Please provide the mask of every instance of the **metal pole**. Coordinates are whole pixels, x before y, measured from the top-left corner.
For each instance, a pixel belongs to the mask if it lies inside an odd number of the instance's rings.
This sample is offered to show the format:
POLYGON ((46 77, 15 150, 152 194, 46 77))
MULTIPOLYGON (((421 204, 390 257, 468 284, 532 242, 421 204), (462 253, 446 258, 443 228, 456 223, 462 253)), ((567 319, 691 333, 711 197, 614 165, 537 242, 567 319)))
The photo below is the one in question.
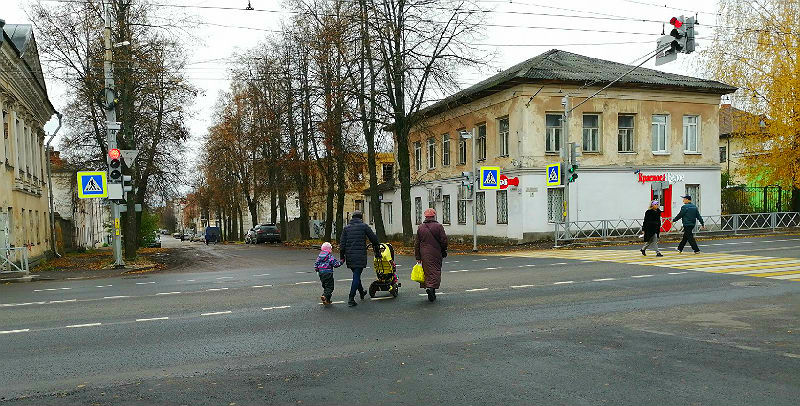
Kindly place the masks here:
POLYGON ((477 128, 473 127, 472 132, 472 160, 473 166, 472 170, 473 174, 473 202, 472 206, 473 222, 473 247, 472 252, 478 252, 477 245, 477 193, 476 182, 478 186, 481 184, 477 177, 481 175, 477 171, 476 146, 476 129, 477 128))
POLYGON ((62 122, 63 114, 56 112, 59 121, 58 126, 51 135, 46 144, 46 153, 47 155, 46 160, 48 183, 49 206, 50 210, 50 231, 51 249, 55 257, 60 257, 57 251, 57 247, 55 235, 54 212, 54 200, 52 182, 52 173, 50 156, 52 151, 50 144, 62 126, 62 122))
POLYGON ((571 183, 565 178, 566 171, 570 164, 569 137, 569 119, 571 110, 570 108, 569 95, 565 95, 562 101, 564 109, 564 116, 562 122, 562 127, 563 127, 560 145, 560 153, 562 161, 562 178, 564 194, 563 198, 564 210, 565 232, 565 236, 567 239, 571 238, 570 225, 569 185, 571 183))
MULTIPOLYGON (((104 35, 104 43, 105 49, 104 66, 106 101, 108 105, 112 105, 114 98, 113 90, 115 86, 112 68, 111 16, 110 7, 109 3, 104 2, 104 20, 105 24, 104 35)), ((114 262, 116 268, 123 267, 125 264, 122 257, 122 250, 120 226, 120 208, 118 203, 112 201, 111 203, 114 225, 112 235, 113 242, 114 262)), ((117 148, 116 129, 110 129, 116 126, 117 120, 115 108, 105 110, 106 117, 107 137, 107 149, 117 148)))

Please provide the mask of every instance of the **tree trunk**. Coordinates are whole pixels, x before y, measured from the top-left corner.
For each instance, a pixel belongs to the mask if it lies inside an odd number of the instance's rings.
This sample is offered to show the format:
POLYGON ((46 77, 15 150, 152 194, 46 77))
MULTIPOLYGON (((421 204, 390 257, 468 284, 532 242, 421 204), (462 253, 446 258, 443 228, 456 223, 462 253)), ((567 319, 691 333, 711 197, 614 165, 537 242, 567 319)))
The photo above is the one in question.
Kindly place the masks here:
POLYGON ((332 179, 327 179, 325 183, 327 188, 326 199, 326 211, 325 232, 325 241, 331 241, 333 226, 335 220, 334 207, 334 183, 332 179))
POLYGON ((413 236, 412 220, 411 216, 410 171, 410 164, 408 144, 408 128, 406 127, 404 118, 395 121, 395 128, 398 156, 398 167, 401 195, 402 214, 403 236, 406 242, 410 242, 413 236))
POLYGON ((287 197, 285 191, 281 190, 279 197, 280 223, 280 232, 282 241, 288 241, 288 227, 287 204, 287 197))
POLYGON ((239 233, 237 237, 237 241, 239 241, 243 240, 244 234, 244 232, 243 213, 241 209, 241 205, 237 205, 238 216, 239 220, 239 233))

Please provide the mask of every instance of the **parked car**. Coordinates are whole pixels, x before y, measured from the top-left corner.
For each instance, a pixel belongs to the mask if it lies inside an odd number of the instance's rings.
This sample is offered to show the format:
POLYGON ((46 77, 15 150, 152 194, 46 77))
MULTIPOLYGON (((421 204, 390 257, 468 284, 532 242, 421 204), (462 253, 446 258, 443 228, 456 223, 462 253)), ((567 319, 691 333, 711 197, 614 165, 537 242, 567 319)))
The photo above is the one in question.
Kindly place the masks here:
POLYGON ((193 242, 201 242, 205 239, 204 238, 203 234, 195 233, 193 233, 190 238, 190 241, 193 242))
POLYGON ((182 237, 182 233, 178 232, 174 233, 171 235, 176 239, 180 239, 182 237))
POLYGON ((191 241, 191 239, 194 234, 194 233, 189 232, 185 232, 183 235, 182 239, 181 239, 182 241, 186 240, 191 241))
POLYGON ((162 246, 161 240, 161 236, 157 231, 154 235, 153 239, 147 244, 147 247, 152 248, 161 248, 162 246))
POLYGON ((264 242, 279 243, 281 242, 281 237, 279 228, 273 224, 263 224, 257 226, 252 230, 250 230, 254 232, 254 237, 251 237, 255 244, 264 242))

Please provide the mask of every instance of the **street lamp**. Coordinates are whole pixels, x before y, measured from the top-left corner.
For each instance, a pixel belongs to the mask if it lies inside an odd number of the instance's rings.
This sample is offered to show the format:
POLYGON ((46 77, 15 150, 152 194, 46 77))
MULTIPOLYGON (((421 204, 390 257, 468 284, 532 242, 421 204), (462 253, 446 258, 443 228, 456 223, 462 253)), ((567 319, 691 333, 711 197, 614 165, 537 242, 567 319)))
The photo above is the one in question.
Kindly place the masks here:
MULTIPOLYGON (((472 189, 475 190, 475 182, 478 175, 476 165, 476 152, 475 129, 474 126, 470 133, 462 129, 459 133, 460 138, 464 140, 471 139, 472 143, 472 189)), ((474 194, 472 200, 473 246, 473 252, 477 252, 477 225, 476 216, 477 212, 476 201, 476 194, 474 194)))

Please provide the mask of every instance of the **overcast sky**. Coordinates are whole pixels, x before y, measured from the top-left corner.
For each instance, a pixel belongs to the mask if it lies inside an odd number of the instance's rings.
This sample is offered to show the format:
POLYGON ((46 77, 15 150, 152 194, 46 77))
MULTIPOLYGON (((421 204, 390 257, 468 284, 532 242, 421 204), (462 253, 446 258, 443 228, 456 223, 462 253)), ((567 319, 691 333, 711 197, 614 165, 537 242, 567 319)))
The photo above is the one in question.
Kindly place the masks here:
MULTIPOLYGON (((698 29, 698 50, 711 41, 701 39, 711 36, 715 22, 716 0, 670 0, 666 8, 666 0, 525 0, 521 1, 477 0, 476 4, 483 9, 489 10, 482 19, 485 23, 485 37, 478 41, 485 50, 495 52, 497 56, 493 63, 482 71, 468 70, 459 73, 462 87, 467 87, 503 69, 553 48, 623 63, 631 63, 655 48, 655 44, 662 31, 662 22, 666 23, 672 16, 697 14, 701 25, 698 29), (618 17, 631 18, 622 21, 618 17)), ((194 110, 196 115, 189 124, 194 136, 201 137, 212 123, 212 108, 220 91, 227 88, 227 58, 236 51, 252 47, 270 33, 263 31, 279 27, 281 19, 290 15, 280 7, 283 0, 250 0, 255 11, 245 11, 248 0, 153 0, 165 15, 178 12, 194 16, 208 23, 192 30, 200 41, 191 41, 188 74, 189 78, 205 93, 197 101, 194 110), (242 8, 234 10, 220 10, 213 7, 242 8), (169 6, 189 6, 179 8, 169 6)), ((0 0, 0 17, 8 23, 31 23, 26 12, 30 0, 0 0)), ((657 68, 665 71, 702 77, 697 55, 679 55, 679 60, 657 68)), ((51 100, 57 109, 62 109, 64 87, 45 76, 51 100)), ((45 129, 51 131, 54 127, 52 121, 45 129)), ((656 68, 651 60, 645 67, 656 68)))

